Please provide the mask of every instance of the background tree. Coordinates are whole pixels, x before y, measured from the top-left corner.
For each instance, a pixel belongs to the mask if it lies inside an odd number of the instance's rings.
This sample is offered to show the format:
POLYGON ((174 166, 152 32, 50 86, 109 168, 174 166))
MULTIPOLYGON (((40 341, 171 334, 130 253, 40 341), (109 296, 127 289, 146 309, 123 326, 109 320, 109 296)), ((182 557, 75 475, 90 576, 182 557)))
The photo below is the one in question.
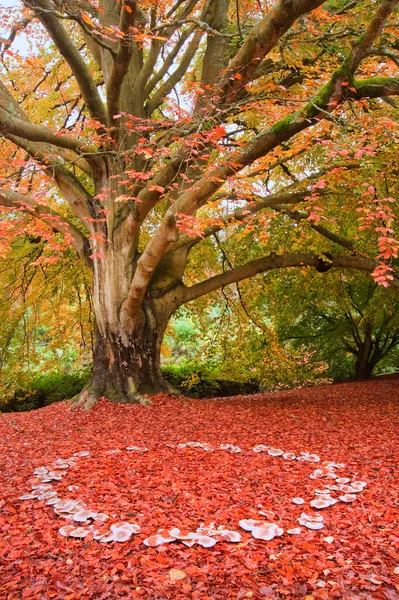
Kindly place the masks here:
POLYGON ((274 315, 274 322, 278 338, 283 345, 297 354, 311 357, 308 364, 316 371, 324 364, 323 375, 337 379, 353 377, 362 379, 370 377, 377 366, 383 368, 397 368, 399 355, 395 351, 399 343, 399 326, 396 294, 385 290, 363 275, 354 277, 347 273, 331 273, 322 278, 318 275, 288 274, 278 280, 274 279, 275 288, 269 309, 274 315))
POLYGON ((381 284, 398 285, 389 260, 399 252, 393 229, 394 211, 390 203, 396 183, 395 174, 380 178, 360 190, 363 226, 381 233, 377 248, 368 253, 345 237, 345 225, 338 225, 328 211, 352 215, 352 203, 337 206, 336 193, 329 199, 326 172, 332 184, 345 185, 353 168, 363 168, 365 145, 372 156, 378 150, 378 135, 391 140, 397 135, 396 104, 391 98, 399 93, 395 47, 397 37, 396 0, 323 5, 319 0, 281 0, 269 6, 256 1, 239 2, 201 0, 153 2, 149 0, 91 1, 24 0, 19 9, 2 19, 8 30, 2 49, 3 68, 0 89, 0 126, 4 143, 0 200, 5 209, 5 223, 14 218, 17 209, 64 235, 90 269, 93 281, 96 340, 92 382, 81 398, 88 407, 102 394, 119 401, 137 401, 143 392, 152 393, 169 388, 160 373, 160 346, 169 318, 182 305, 228 285, 269 270, 306 265, 325 271, 338 266, 371 271, 381 284), (211 236, 231 229, 238 243, 244 227, 247 236, 257 229, 260 245, 239 263, 216 274, 204 267, 200 274, 190 266, 202 252, 211 236), (269 242, 270 208, 281 212, 286 205, 302 205, 305 210, 286 212, 294 233, 300 220, 309 220, 313 231, 334 245, 334 253, 311 253, 312 245, 269 242), (13 43, 23 30, 31 45, 28 59, 15 52, 13 43), (348 118, 356 125, 348 132, 347 149, 334 137, 348 118), (325 196, 325 225, 320 225, 320 198, 325 196), (364 138, 363 121, 376 132, 364 138), (351 157, 347 165, 342 159, 344 149, 351 157), (315 142, 323 150, 314 155, 315 142), (360 143, 359 155, 351 148, 360 143))

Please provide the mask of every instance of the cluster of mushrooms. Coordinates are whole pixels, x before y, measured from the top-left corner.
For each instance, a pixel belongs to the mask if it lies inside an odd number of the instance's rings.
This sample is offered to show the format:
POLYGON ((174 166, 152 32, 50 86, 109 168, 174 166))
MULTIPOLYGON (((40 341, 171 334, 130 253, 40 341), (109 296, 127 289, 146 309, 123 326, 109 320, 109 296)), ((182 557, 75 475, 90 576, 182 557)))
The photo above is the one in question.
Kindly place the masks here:
MULTIPOLYGON (((61 527, 58 532, 65 537, 84 538, 90 534, 99 542, 125 542, 140 531, 140 526, 134 523, 121 521, 107 525, 108 515, 91 510, 81 500, 61 499, 53 488, 53 483, 62 479, 69 467, 77 465, 80 458, 89 457, 90 453, 86 451, 81 451, 66 459, 56 459, 51 466, 44 466, 34 469, 35 481, 31 491, 19 497, 20 501, 36 499, 44 502, 52 507, 57 515, 68 520, 68 524, 61 527)), ((310 475, 311 479, 324 479, 328 482, 322 488, 314 490, 314 499, 309 502, 310 507, 318 510, 327 508, 339 502, 352 503, 368 483, 361 481, 352 481, 347 477, 340 477, 335 470, 344 468, 345 464, 325 461, 310 475), (338 498, 333 496, 336 491, 338 498)), ((144 540, 144 544, 149 547, 154 547, 165 543, 180 542, 189 547, 197 544, 205 548, 211 548, 219 541, 236 543, 241 541, 241 533, 211 523, 207 526, 203 525, 194 531, 182 531, 176 527, 169 530, 162 530, 144 540)), ((284 530, 280 525, 269 521, 276 516, 270 511, 258 513, 269 520, 244 519, 239 521, 240 528, 251 533, 255 539, 269 541, 284 534, 284 530)), ((280 449, 260 444, 252 448, 255 453, 265 452, 274 457, 281 457, 286 460, 319 463, 320 459, 318 455, 303 451, 298 455, 292 452, 286 452, 280 449)), ((206 443, 190 442, 178 444, 177 448, 200 448, 206 451, 222 450, 237 453, 243 452, 240 447, 229 444, 221 444, 217 449, 206 443)), ((323 516, 318 513, 312 515, 302 512, 298 524, 312 530, 318 530, 324 527, 323 516)), ((147 448, 128 446, 126 451, 148 452, 147 448)), ((295 527, 287 530, 288 535, 296 535, 301 533, 301 527, 295 527)), ((296 505, 305 504, 305 500, 296 496, 292 501, 296 505)), ((73 491, 78 486, 70 485, 68 491, 73 491)), ((121 450, 110 450, 109 453, 121 452, 121 450)))

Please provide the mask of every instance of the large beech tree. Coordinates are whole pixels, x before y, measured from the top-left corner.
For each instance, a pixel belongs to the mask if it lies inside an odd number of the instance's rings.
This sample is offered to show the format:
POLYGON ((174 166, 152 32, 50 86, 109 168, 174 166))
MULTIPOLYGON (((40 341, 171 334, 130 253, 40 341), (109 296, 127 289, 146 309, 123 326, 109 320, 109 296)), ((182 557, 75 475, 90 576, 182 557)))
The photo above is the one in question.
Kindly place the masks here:
POLYGON ((3 17, 2 78, 0 85, 0 129, 3 140, 0 200, 4 213, 3 232, 11 232, 10 222, 23 212, 28 220, 37 219, 68 239, 92 273, 96 336, 92 382, 79 399, 88 407, 102 395, 121 402, 139 401, 142 394, 169 390, 160 373, 160 346, 168 320, 180 306, 213 291, 269 270, 307 265, 322 271, 336 266, 367 270, 397 286, 387 262, 391 254, 382 252, 377 259, 361 252, 337 228, 319 224, 311 205, 317 193, 328 193, 319 182, 320 176, 310 164, 288 183, 272 177, 275 169, 298 156, 303 156, 323 134, 323 122, 332 132, 346 110, 352 110, 355 120, 374 98, 395 107, 393 96, 398 95, 396 0, 323 3, 319 0, 240 1, 208 0, 26 0, 3 17), (327 255, 292 251, 267 254, 213 275, 204 267, 202 279, 189 285, 184 275, 193 254, 201 254, 203 239, 251 223, 267 209, 282 210, 296 204, 291 214, 294 227, 304 217, 318 234, 335 245, 336 251, 327 255), (28 59, 15 48, 20 37, 31 46, 28 59), (308 213, 297 213, 302 204, 308 213))

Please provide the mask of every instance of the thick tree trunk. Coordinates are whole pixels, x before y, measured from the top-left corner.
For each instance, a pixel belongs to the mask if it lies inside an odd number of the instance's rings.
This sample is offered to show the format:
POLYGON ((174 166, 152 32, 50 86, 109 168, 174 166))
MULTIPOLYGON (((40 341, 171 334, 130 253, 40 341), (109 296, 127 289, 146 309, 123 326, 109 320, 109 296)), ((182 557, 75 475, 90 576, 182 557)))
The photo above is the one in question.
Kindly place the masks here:
POLYGON ((97 326, 93 363, 92 378, 87 388, 83 390, 77 400, 79 405, 89 408, 101 397, 105 397, 115 402, 122 403, 150 403, 143 395, 153 395, 159 393, 176 393, 163 377, 160 368, 160 350, 165 328, 165 323, 159 323, 153 314, 147 309, 145 316, 140 324, 136 325, 133 331, 128 336, 121 325, 120 331, 106 331, 100 332, 97 326))

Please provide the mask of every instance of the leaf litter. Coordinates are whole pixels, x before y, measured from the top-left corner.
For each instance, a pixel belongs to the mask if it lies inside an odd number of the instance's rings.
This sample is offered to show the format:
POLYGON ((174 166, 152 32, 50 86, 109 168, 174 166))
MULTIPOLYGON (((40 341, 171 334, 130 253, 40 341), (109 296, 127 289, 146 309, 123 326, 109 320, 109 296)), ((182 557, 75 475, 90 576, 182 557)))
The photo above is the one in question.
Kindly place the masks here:
POLYGON ((71 411, 68 403, 60 403, 34 412, 0 416, 1 469, 0 532, 0 597, 9 600, 24 598, 188 598, 342 598, 399 599, 399 541, 397 525, 399 501, 397 470, 399 410, 396 379, 381 380, 234 398, 183 401, 165 396, 156 397, 151 407, 114 405, 102 400, 91 412, 71 411), (252 520, 252 529, 242 529, 238 523, 252 520), (175 571, 186 574, 180 579, 168 576, 175 571), (299 507, 292 502, 299 497, 305 501, 299 507))

